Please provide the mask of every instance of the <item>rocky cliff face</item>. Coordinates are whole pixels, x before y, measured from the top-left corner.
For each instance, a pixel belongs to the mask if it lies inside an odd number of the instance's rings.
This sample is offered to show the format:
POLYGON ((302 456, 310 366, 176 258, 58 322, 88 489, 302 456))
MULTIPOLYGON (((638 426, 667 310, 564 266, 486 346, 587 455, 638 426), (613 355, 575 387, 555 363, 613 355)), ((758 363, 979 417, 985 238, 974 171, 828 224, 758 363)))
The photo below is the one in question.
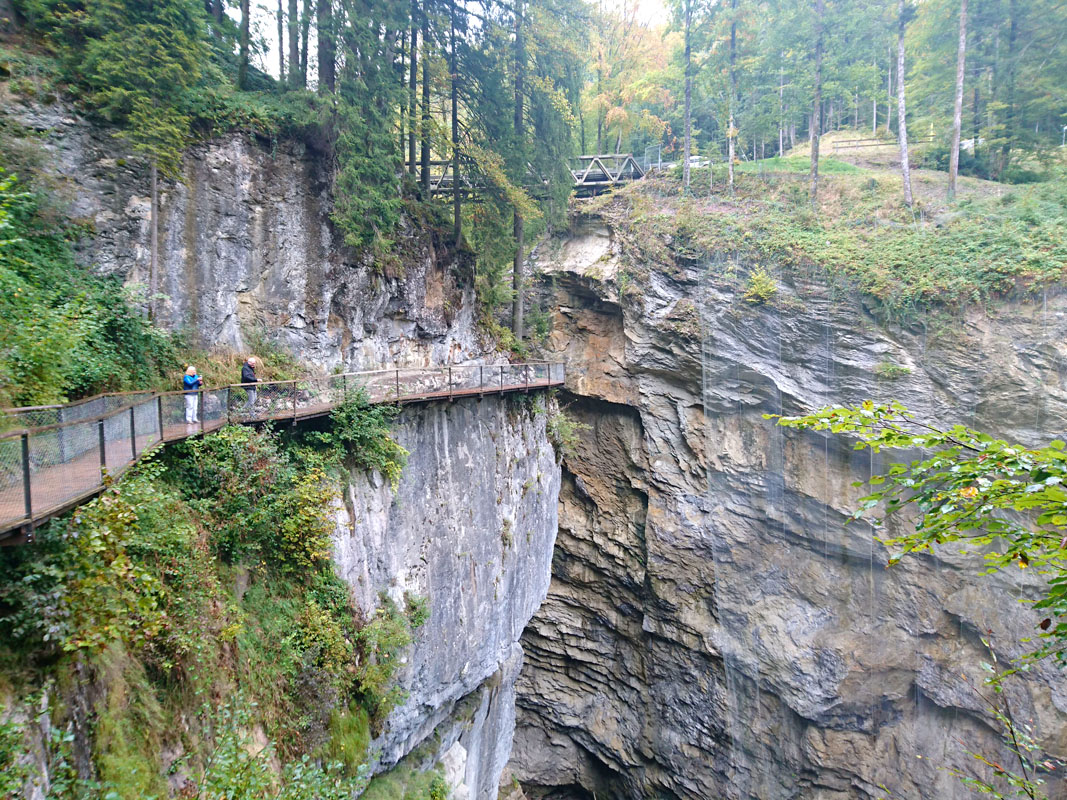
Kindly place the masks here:
MULTIPOLYGON (((458 259, 429 233, 411 228, 401 232, 400 258, 392 261, 357 255, 345 247, 329 221, 328 179, 322 156, 295 142, 265 142, 240 133, 194 145, 186 156, 180 181, 162 181, 159 213, 158 320, 171 327, 188 330, 201 345, 246 351, 249 339, 260 333, 311 363, 328 368, 373 369, 384 365, 419 366, 465 360, 485 354, 490 348, 476 331, 471 265, 458 259)), ((80 245, 85 263, 146 289, 151 285, 150 185, 146 169, 107 130, 89 124, 61 104, 46 106, 11 104, 4 109, 31 138, 35 157, 58 194, 68 202, 70 214, 94 230, 80 245)))
POLYGON ((396 495, 381 480, 355 476, 338 519, 334 553, 340 576, 352 585, 357 603, 368 613, 387 595, 403 606, 405 593, 429 599, 430 618, 418 631, 399 681, 408 698, 389 718, 385 732, 371 747, 380 752, 381 766, 389 766, 428 740, 430 758, 443 758, 458 800, 493 799, 510 752, 514 719, 514 687, 523 658, 518 638, 547 593, 556 528, 560 469, 545 433, 545 414, 534 414, 531 403, 516 399, 486 398, 408 408, 400 420, 398 439, 411 455, 396 495))
MULTIPOLYGON (((510 752, 514 722, 514 687, 522 661, 519 637, 547 593, 557 521, 560 470, 545 432, 545 414, 534 412, 532 395, 523 399, 490 398, 408 407, 401 416, 397 437, 411 455, 396 494, 379 479, 356 474, 336 509, 335 559, 339 573, 352 587, 358 605, 369 616, 388 596, 403 607, 406 592, 429 600, 429 620, 418 631, 398 680, 406 696, 372 746, 378 772, 419 750, 419 768, 443 761, 456 800, 494 799, 510 752)), ((328 184, 318 156, 295 143, 266 143, 236 134, 196 145, 186 156, 182 180, 163 184, 159 214, 158 319, 175 329, 186 329, 202 345, 245 351, 251 335, 264 334, 306 362, 323 368, 372 369, 384 366, 420 366, 499 358, 493 346, 476 331, 471 263, 458 258, 426 231, 404 230, 400 260, 384 262, 357 256, 341 244, 328 219, 328 184)), ((58 105, 9 107, 13 121, 36 135, 27 147, 72 216, 94 230, 80 245, 82 259, 99 271, 121 275, 128 284, 147 287, 151 281, 148 178, 110 134, 58 105)))
MULTIPOLYGON (((782 431, 761 416, 871 398, 898 398, 924 417, 962 422, 1025 442, 1052 438, 1067 410, 1063 364, 1067 327, 1067 298, 1057 294, 954 317, 929 317, 908 328, 882 326, 856 297, 813 280, 780 275, 778 297, 763 307, 743 302, 745 266, 722 261, 653 265, 635 263, 598 219, 583 219, 570 235, 541 249, 542 296, 555 321, 547 355, 567 359, 570 411, 589 425, 576 452, 564 459, 559 528, 550 595, 522 638, 527 657, 519 684, 518 728, 512 766, 528 787, 576 798, 875 798, 892 789, 893 796, 955 798, 971 796, 943 766, 974 769, 966 750, 994 753, 1000 748, 993 720, 965 678, 980 687, 981 637, 990 635, 1001 659, 1019 653, 1018 638, 1032 634, 1037 617, 1018 601, 1034 592, 1023 571, 978 581, 975 560, 948 551, 886 567, 887 555, 866 524, 843 524, 860 490, 850 485, 882 464, 820 435, 782 431)), ((1016 717, 1031 721, 1049 753, 1067 755, 1067 694, 1057 671, 1043 667, 1010 689, 1016 717)), ((1051 777, 1051 797, 1067 797, 1067 786, 1051 777)))

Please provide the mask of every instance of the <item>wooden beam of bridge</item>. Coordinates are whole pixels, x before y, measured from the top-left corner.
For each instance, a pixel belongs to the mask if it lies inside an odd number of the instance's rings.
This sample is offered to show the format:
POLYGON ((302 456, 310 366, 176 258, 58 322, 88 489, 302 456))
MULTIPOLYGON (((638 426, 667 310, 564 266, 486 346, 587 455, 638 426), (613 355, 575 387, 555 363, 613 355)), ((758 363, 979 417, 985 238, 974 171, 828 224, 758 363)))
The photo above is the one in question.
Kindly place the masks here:
POLYGON ((296 380, 238 384, 197 391, 198 423, 185 424, 185 391, 107 394, 65 405, 9 410, 1 420, 9 426, 22 426, 0 434, 0 545, 31 541, 34 527, 88 500, 104 489, 103 474, 117 477, 147 453, 164 444, 216 431, 226 425, 302 420, 326 415, 362 390, 371 403, 398 405, 544 389, 564 384, 564 367, 561 363, 533 362, 520 364, 450 366, 435 368, 378 370, 296 380))

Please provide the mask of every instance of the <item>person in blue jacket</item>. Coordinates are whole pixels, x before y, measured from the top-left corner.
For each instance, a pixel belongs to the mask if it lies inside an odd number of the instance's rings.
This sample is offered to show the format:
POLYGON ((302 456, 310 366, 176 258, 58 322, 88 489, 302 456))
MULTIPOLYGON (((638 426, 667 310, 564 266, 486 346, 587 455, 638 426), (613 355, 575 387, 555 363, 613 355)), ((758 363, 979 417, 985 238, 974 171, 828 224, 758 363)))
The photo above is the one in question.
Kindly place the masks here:
POLYGON ((199 391, 203 384, 203 378, 197 374, 196 366, 189 366, 183 377, 183 385, 185 405, 185 420, 188 425, 199 423, 199 391))

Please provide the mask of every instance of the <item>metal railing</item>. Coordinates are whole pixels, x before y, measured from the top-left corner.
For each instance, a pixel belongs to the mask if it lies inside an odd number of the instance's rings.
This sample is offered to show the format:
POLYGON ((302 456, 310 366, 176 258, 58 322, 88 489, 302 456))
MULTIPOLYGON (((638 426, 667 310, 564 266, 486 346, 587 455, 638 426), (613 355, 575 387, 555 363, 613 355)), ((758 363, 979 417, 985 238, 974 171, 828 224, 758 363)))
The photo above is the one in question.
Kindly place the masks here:
POLYGON ((3 412, 8 429, 0 435, 0 538, 20 529, 32 527, 96 494, 103 486, 104 470, 114 478, 154 446, 214 431, 228 424, 304 419, 324 415, 362 390, 370 403, 407 403, 531 390, 564 384, 564 367, 562 363, 534 362, 518 364, 458 365, 429 368, 399 368, 200 389, 192 393, 184 391, 105 394, 67 405, 12 409, 3 412), (195 413, 187 418, 186 397, 195 397, 195 413))

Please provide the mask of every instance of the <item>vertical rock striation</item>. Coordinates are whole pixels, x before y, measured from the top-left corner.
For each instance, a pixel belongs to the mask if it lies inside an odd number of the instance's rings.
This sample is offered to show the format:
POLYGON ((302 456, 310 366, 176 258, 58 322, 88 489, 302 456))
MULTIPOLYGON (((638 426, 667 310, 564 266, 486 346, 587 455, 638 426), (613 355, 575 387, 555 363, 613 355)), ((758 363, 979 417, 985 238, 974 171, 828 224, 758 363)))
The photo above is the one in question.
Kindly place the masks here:
POLYGON ((501 773, 509 759, 514 721, 514 687, 523 658, 518 638, 547 593, 556 528, 560 470, 545 432, 545 413, 534 413, 532 402, 508 398, 487 398, 411 407, 401 417, 397 439, 411 453, 396 495, 381 479, 354 476, 338 522, 334 545, 338 573, 352 586, 358 605, 369 614, 388 596, 403 608, 406 594, 428 599, 430 617, 417 632, 399 679, 408 699, 390 715, 385 732, 371 747, 380 751, 381 766, 390 766, 428 740, 462 786, 454 798, 495 799, 501 773))
MULTIPOLYGON (((328 368, 373 369, 383 365, 423 366, 475 358, 492 349, 476 331, 472 265, 436 240, 432 233, 409 226, 399 232, 399 259, 382 260, 347 249, 331 224, 327 160, 309 146, 295 141, 263 141, 243 134, 231 134, 194 145, 185 156, 182 179, 161 186, 158 319, 165 325, 188 331, 198 344, 244 351, 262 335, 312 363, 328 368)), ((60 197, 66 198, 69 214, 95 232, 80 243, 80 258, 101 272, 120 275, 129 285, 148 287, 150 260, 150 201, 148 173, 107 130, 92 125, 61 104, 49 106, 8 106, 15 129, 26 133, 41 171, 60 197)))
MULTIPOLYGON (((1019 572, 978 580, 976 560, 951 552, 907 559, 890 569, 867 524, 844 524, 861 490, 851 486, 882 463, 817 434, 781 430, 761 416, 874 398, 898 398, 923 417, 965 423, 1027 443, 1054 438, 1067 410, 1063 363, 1067 347, 1067 299, 1059 293, 954 316, 929 316, 908 329, 880 324, 858 297, 797 276, 780 276, 778 297, 762 307, 742 302, 744 265, 686 262, 652 266, 630 262, 604 223, 583 218, 568 237, 540 250, 542 299, 555 320, 546 355, 567 359, 570 412, 589 425, 578 448, 564 460, 557 545, 549 597, 526 631, 513 769, 529 788, 577 798, 876 798, 883 783, 899 797, 969 798, 970 794, 943 766, 973 769, 965 750, 999 753, 997 726, 963 676, 980 683, 984 636, 990 635, 1001 659, 1020 653, 1019 638, 1033 634, 1037 617, 1017 600, 1033 596, 1037 577, 1019 572)), ((1010 690, 1017 716, 1032 721, 1049 754, 1067 755, 1067 697, 1059 672, 1043 665, 1010 690)), ((1067 797, 1067 787, 1051 779, 1050 796, 1067 797)))

